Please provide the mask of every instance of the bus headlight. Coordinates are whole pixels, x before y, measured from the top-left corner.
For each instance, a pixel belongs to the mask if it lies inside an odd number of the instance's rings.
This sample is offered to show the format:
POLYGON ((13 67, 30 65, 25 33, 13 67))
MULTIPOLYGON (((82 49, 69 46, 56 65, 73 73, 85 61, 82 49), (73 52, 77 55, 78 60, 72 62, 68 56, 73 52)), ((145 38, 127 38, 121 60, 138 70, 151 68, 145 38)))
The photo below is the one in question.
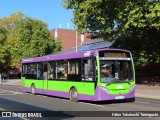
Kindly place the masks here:
POLYGON ((106 93, 110 94, 110 92, 107 88, 103 87, 101 87, 102 91, 106 92, 106 93))
POLYGON ((135 89, 135 85, 134 85, 130 87, 130 91, 133 91, 135 89))

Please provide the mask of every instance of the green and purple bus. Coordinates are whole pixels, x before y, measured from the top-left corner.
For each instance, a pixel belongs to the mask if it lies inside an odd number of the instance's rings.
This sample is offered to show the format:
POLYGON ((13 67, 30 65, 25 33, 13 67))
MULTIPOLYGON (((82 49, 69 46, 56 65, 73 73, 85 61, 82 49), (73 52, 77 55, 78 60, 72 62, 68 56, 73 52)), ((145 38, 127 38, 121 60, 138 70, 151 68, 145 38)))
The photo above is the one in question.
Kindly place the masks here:
POLYGON ((93 101, 118 100, 116 99, 133 99, 134 101, 135 95, 135 74, 134 65, 132 57, 131 52, 127 50, 108 48, 100 49, 66 53, 55 54, 39 57, 23 59, 22 62, 22 90, 26 92, 30 92, 33 94, 42 94, 61 97, 68 98, 72 101, 84 100, 93 101))

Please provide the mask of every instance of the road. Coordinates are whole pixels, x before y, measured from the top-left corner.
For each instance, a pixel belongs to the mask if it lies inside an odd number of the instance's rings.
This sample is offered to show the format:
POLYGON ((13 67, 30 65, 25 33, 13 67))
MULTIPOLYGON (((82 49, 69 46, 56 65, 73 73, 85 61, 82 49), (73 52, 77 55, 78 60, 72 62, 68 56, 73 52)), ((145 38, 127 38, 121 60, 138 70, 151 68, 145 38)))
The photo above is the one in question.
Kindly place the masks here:
MULTIPOLYGON (((102 119, 106 120, 106 115, 112 111, 122 111, 126 112, 131 111, 160 111, 160 100, 143 98, 136 98, 136 102, 132 102, 124 101, 126 102, 118 101, 113 101, 97 102, 93 102, 81 101, 77 103, 72 102, 67 99, 60 98, 56 97, 41 95, 32 95, 29 93, 25 93, 21 90, 19 85, 0 85, 0 111, 17 111, 21 112, 30 111, 36 111, 34 112, 41 111, 51 111, 49 115, 56 116, 56 118, 54 117, 55 120, 60 119, 58 120, 65 119, 83 119, 81 118, 86 119, 97 120, 102 119), (72 112, 74 111, 81 111, 79 112, 72 112), (87 116, 88 117, 83 117, 83 116, 87 116), (108 112, 105 111, 110 111, 108 112)), ((135 119, 135 120, 139 119, 143 120, 144 119, 152 119, 157 120, 160 118, 158 117, 131 117, 131 119, 135 119)), ((117 118, 119 120, 121 119, 126 120, 130 119, 127 117, 107 117, 107 119, 113 119, 117 118)), ((29 120, 34 118, 26 118, 18 117, 18 119, 29 120)), ((40 118, 42 119, 48 119, 48 118, 40 118)), ((17 120, 17 118, 14 119, 17 120)), ((54 120, 52 119, 54 118, 50 118, 51 119, 54 120)), ((5 118, 0 118, 3 119, 5 118)), ((12 118, 7 118, 10 119, 12 118)))

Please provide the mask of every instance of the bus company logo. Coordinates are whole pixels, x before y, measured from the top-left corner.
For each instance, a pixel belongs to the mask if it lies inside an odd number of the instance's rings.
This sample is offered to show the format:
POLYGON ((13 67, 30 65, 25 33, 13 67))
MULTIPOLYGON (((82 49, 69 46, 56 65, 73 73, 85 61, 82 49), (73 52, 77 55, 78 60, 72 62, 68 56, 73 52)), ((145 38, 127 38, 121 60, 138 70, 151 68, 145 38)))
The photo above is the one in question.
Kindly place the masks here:
POLYGON ((32 61, 33 61, 32 57, 31 59, 22 60, 25 62, 32 61))
POLYGON ((89 57, 91 55, 91 51, 88 51, 84 53, 84 57, 89 57))
POLYGON ((12 116, 11 112, 2 112, 2 117, 12 117, 11 114, 12 116))
POLYGON ((123 85, 119 85, 115 88, 119 89, 123 89, 123 85))

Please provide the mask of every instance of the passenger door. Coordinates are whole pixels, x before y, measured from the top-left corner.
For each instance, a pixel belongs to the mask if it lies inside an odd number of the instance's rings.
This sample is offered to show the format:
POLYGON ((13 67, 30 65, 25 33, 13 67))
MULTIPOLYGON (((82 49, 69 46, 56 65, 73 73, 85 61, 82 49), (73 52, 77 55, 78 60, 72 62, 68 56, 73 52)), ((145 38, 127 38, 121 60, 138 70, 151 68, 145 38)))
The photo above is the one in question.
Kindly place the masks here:
POLYGON ((81 77, 83 82, 82 83, 82 91, 86 92, 83 94, 92 94, 92 95, 94 94, 95 82, 95 74, 94 70, 95 72, 94 67, 94 63, 92 59, 93 58, 83 58, 81 61, 81 69, 82 67, 81 72, 81 77))

